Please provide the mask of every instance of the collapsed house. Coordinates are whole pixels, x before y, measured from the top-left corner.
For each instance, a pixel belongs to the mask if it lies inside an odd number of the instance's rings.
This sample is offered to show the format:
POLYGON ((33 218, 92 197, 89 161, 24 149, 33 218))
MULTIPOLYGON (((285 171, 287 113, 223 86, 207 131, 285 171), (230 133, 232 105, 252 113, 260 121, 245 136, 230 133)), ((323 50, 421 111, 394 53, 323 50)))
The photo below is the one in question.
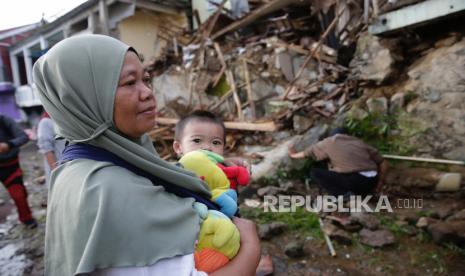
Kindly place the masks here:
MULTIPOLYGON (((368 92, 397 81, 405 81, 405 72, 398 70, 400 66, 408 67, 416 57, 420 58, 427 49, 414 46, 421 41, 413 31, 419 25, 434 24, 447 16, 454 18, 463 14, 463 4, 455 0, 445 1, 430 0, 376 1, 303 1, 299 0, 279 1, 258 1, 208 1, 217 7, 206 19, 196 9, 196 0, 192 4, 194 25, 199 27, 193 31, 185 30, 180 33, 178 27, 166 26, 166 33, 172 35, 167 46, 160 57, 152 60, 148 68, 152 75, 160 114, 158 122, 166 126, 164 136, 162 128, 154 132, 152 137, 158 140, 171 137, 170 126, 179 118, 195 109, 209 110, 223 117, 229 129, 264 131, 293 130, 297 133, 301 133, 322 122, 340 126, 348 117, 363 118, 369 113, 389 113, 406 107, 411 97, 409 90, 384 95, 375 91, 367 96, 368 92), (247 7, 238 8, 233 2, 247 3, 247 7), (359 109, 359 100, 363 100, 364 110, 359 109), (391 34, 398 35, 394 40, 389 38, 391 34), (421 11, 422 16, 416 15, 415 10, 421 11), (398 41, 404 34, 406 41, 398 41), (370 33, 382 36, 378 38, 370 33)), ((170 157, 169 147, 164 147, 163 156, 170 157)), ((409 120, 409 124, 418 124, 413 120, 409 120)), ((234 146, 236 139, 230 139, 234 146)))
MULTIPOLYGON (((349 63, 355 51, 356 42, 361 31, 365 30, 375 7, 364 7, 364 1, 305 1, 297 0, 275 1, 240 1, 243 5, 230 5, 233 10, 226 8, 227 1, 209 1, 218 8, 202 23, 194 2, 193 17, 199 27, 193 32, 186 31, 174 37, 161 56, 153 61, 148 68, 151 73, 161 116, 157 119, 160 124, 171 124, 194 109, 205 109, 220 115, 225 119, 227 128, 244 130, 275 131, 281 128, 293 128, 300 133, 314 125, 315 121, 332 117, 345 108, 353 95, 357 93, 358 80, 349 74, 349 63)), ((169 127, 152 132, 152 137, 160 141, 173 135, 158 135, 163 131, 169 131, 169 127)), ((163 156, 170 157, 169 147, 164 147, 163 156)), ((167 33, 178 33, 176 28, 167 33)))

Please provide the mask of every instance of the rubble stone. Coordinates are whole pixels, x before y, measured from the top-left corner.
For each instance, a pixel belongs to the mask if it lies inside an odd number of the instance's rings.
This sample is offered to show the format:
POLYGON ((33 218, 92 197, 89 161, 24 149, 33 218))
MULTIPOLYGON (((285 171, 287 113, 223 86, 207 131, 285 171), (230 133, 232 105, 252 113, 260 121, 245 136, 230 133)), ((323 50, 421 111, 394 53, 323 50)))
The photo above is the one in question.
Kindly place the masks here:
POLYGON ((302 136, 297 142, 295 146, 297 151, 299 151, 303 150, 311 145, 316 143, 321 140, 322 137, 324 136, 328 129, 328 125, 319 125, 310 129, 302 135, 302 136))
POLYGON ((402 228, 405 233, 410 236, 414 236, 418 233, 418 229, 415 226, 411 225, 404 225, 406 226, 402 226, 404 227, 402 228))
POLYGON ((287 229, 287 225, 285 223, 281 222, 274 222, 272 223, 259 225, 259 230, 258 228, 259 236, 260 238, 264 240, 268 240, 275 236, 276 236, 282 233, 287 229))
POLYGON ((448 217, 453 214, 453 213, 457 208, 458 207, 454 204, 449 204, 445 205, 437 208, 436 207, 435 214, 439 219, 444 219, 448 217))
POLYGON ((328 94, 334 91, 338 86, 338 85, 333 83, 329 83, 325 82, 325 84, 324 82, 321 88, 323 91, 324 92, 328 94))
POLYGON ((432 236, 434 241, 439 244, 443 243, 450 242, 460 245, 465 244, 465 220, 460 220, 458 221, 454 221, 438 222, 428 226, 428 231, 432 236))
POLYGON ((464 209, 460 211, 447 218, 446 221, 463 220, 465 220, 465 209, 464 209))
MULTIPOLYGON (((297 80, 295 84, 300 87, 304 87, 311 83, 312 82, 317 80, 318 79, 318 75, 316 71, 317 66, 312 60, 304 69, 302 73, 298 79, 297 80)), ((297 55, 292 58, 293 70, 293 71, 296 75, 299 70, 305 59, 305 57, 300 55, 297 55)))
POLYGON ((436 184, 435 189, 436 191, 445 192, 451 192, 458 191, 460 188, 461 181, 462 175, 458 173, 446 173, 441 176, 441 177, 438 183, 436 184))
POLYGON ((303 246, 303 243, 298 241, 292 241, 285 246, 285 250, 284 251, 287 256, 293 258, 298 258, 304 256, 305 254, 303 246))
POLYGON ((371 230, 375 230, 379 227, 380 223, 378 219, 373 215, 367 213, 357 212, 351 214, 351 219, 359 223, 363 226, 371 230))
MULTIPOLYGON (((188 74, 182 71, 170 70, 159 76, 153 78, 152 82, 154 91, 158 91, 161 93, 155 93, 155 97, 157 102, 157 109, 159 110, 164 107, 170 111, 173 114, 177 116, 183 116, 187 115, 189 111, 188 107, 189 103, 189 79, 188 74)), ((206 93, 201 93, 201 100, 203 105, 209 105, 213 102, 206 93)), ((194 97, 193 101, 193 105, 198 104, 198 97, 194 97)))
POLYGON ((395 238, 393 234, 389 231, 384 229, 383 230, 379 230, 373 231, 366 229, 362 229, 360 232, 360 238, 361 238, 360 242, 363 244, 374 247, 381 247, 393 244, 395 243, 395 238))
POLYGON ((276 92, 275 88, 272 82, 258 78, 252 81, 251 82, 251 88, 253 92, 252 95, 252 100, 257 101, 272 94, 274 90, 276 92))
POLYGON ((281 69, 281 70, 287 81, 292 81, 294 78, 294 73, 292 64, 291 55, 287 52, 281 52, 283 53, 279 53, 276 57, 277 61, 277 68, 281 69))
POLYGON ((323 231, 332 239, 336 241, 341 244, 349 245, 352 244, 352 238, 350 234, 331 223, 325 223, 324 226, 323 231))
POLYGON ((351 232, 356 232, 362 229, 362 225, 351 217, 343 217, 333 216, 329 216, 326 218, 334 222, 338 225, 339 225, 345 230, 351 232))
POLYGON ((416 225, 417 228, 426 228, 430 225, 436 223, 438 220, 428 217, 420 217, 417 222, 416 225))
POLYGON ((354 105, 348 112, 348 117, 359 120, 361 120, 365 118, 369 115, 366 111, 362 109, 357 107, 354 105))
POLYGON ((267 102, 266 101, 265 112, 265 116, 272 117, 275 115, 280 114, 286 111, 292 106, 292 102, 288 101, 283 101, 271 100, 267 102))
POLYGON ((368 99, 366 103, 369 111, 371 113, 382 114, 386 114, 388 109, 387 103, 387 99, 384 97, 380 97, 376 98, 372 98, 368 99))
POLYGON ((399 111, 404 107, 405 101, 405 94, 400 92, 393 95, 390 100, 390 104, 389 111, 392 112, 390 113, 399 111))
POLYGON ((261 197, 263 197, 265 195, 277 195, 281 190, 280 188, 273 186, 267 186, 265 187, 259 188, 257 191, 257 195, 261 197))
POLYGON ((293 118, 293 126, 294 130, 298 132, 302 132, 310 128, 313 124, 313 119, 306 116, 296 115, 294 115, 293 118))
POLYGON ((357 42, 356 52, 353 60, 351 61, 350 66, 355 74, 357 74, 361 80, 370 81, 379 85, 396 73, 395 66, 396 61, 401 59, 401 57, 393 53, 392 49, 396 48, 392 46, 387 47, 381 43, 381 39, 375 36, 368 34, 366 34, 361 36, 357 42))

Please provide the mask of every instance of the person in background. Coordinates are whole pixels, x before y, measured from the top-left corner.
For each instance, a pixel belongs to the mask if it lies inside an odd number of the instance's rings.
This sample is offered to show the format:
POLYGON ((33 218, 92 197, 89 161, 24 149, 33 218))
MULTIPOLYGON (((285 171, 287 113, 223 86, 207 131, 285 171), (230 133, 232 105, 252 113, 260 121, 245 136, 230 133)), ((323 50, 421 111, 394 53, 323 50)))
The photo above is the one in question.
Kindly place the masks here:
POLYGON ((26 134, 14 120, 4 115, 0 114, 0 180, 8 191, 11 197, 14 201, 18 212, 20 221, 30 229, 37 227, 37 221, 33 218, 27 199, 27 191, 24 185, 22 175, 22 171, 19 164, 19 148, 29 140, 26 134))
POLYGON ((300 152, 296 152, 294 146, 290 147, 288 153, 291 158, 295 159, 312 158, 317 161, 328 161, 329 169, 313 168, 311 172, 311 176, 319 186, 336 196, 365 195, 374 192, 379 192, 383 184, 385 173, 387 169, 387 163, 376 149, 366 144, 358 138, 345 134, 344 128, 337 128, 331 132, 329 137, 311 146, 300 152))
POLYGON ((57 162, 61 157, 61 155, 65 146, 65 139, 55 139, 56 134, 54 128, 54 124, 47 112, 44 112, 40 121, 39 121, 37 133, 38 138, 37 143, 40 153, 43 154, 44 160, 44 166, 45 176, 47 187, 50 180, 50 174, 52 170, 56 168, 57 162))

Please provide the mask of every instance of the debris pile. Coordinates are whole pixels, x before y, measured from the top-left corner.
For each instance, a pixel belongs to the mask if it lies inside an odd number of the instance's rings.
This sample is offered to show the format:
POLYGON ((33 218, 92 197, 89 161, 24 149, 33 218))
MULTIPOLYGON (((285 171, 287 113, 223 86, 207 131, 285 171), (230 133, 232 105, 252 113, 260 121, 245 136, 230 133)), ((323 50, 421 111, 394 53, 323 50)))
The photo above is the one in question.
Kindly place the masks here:
MULTIPOLYGON (((165 54, 148 67, 154 77, 154 91, 164 91, 157 98, 160 111, 158 123, 169 126, 175 122, 174 118, 182 117, 194 109, 208 110, 223 117, 226 122, 236 123, 232 129, 245 130, 272 131, 282 128, 295 130, 301 133, 310 128, 315 121, 327 118, 332 118, 341 111, 346 111, 347 104, 357 92, 358 80, 349 76, 348 65, 354 53, 358 36, 366 27, 367 12, 372 13, 373 9, 364 10, 363 1, 321 1, 275 0, 271 1, 249 1, 251 11, 236 19, 224 6, 226 1, 219 5, 217 11, 198 27, 194 33, 185 32, 175 37, 165 50, 165 54)), ((163 154, 169 155, 171 151, 164 147, 163 154)))

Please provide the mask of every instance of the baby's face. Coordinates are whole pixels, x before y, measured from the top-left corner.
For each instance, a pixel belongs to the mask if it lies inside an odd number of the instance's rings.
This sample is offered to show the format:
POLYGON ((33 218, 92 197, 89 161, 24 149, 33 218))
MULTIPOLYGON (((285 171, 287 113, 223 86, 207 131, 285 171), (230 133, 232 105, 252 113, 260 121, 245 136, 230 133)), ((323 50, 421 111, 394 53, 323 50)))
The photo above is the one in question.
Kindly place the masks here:
POLYGON ((206 150, 216 153, 223 156, 224 148, 224 133, 223 128, 219 125, 214 123, 208 122, 192 121, 186 125, 183 131, 181 140, 173 142, 173 148, 178 155, 178 156, 182 156, 187 153, 193 151, 201 149, 206 150))

